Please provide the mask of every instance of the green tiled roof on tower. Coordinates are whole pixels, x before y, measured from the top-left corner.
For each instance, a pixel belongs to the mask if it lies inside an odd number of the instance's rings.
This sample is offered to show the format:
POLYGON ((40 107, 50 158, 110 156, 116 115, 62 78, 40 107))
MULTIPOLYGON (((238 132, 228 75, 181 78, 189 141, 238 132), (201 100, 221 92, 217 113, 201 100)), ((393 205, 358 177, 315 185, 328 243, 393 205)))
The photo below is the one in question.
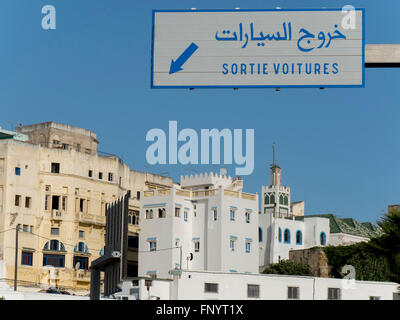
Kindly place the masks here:
POLYGON ((361 223, 357 221, 352 218, 344 218, 342 219, 332 214, 319 214, 315 215, 306 215, 305 218, 310 217, 322 217, 329 218, 330 222, 330 233, 343 233, 363 237, 369 237, 367 238, 375 237, 381 235, 381 231, 379 227, 369 222, 365 222, 361 223))

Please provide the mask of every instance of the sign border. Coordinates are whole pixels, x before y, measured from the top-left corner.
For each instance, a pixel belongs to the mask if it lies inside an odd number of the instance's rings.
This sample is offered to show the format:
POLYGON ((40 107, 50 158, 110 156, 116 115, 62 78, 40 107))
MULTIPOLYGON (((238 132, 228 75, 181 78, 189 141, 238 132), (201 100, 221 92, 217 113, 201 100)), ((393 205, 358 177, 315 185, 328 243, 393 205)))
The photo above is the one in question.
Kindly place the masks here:
POLYGON ((358 85, 236 85, 238 86, 230 85, 196 85, 192 86, 184 85, 154 85, 154 45, 155 13, 162 12, 260 12, 305 11, 342 11, 342 8, 331 8, 317 9, 312 9, 198 9, 194 10, 188 9, 172 9, 170 10, 152 9, 152 28, 151 51, 151 67, 150 84, 152 89, 187 89, 202 88, 206 89, 219 88, 228 88, 232 89, 241 88, 365 88, 365 8, 355 8, 355 11, 362 11, 362 84, 358 85))

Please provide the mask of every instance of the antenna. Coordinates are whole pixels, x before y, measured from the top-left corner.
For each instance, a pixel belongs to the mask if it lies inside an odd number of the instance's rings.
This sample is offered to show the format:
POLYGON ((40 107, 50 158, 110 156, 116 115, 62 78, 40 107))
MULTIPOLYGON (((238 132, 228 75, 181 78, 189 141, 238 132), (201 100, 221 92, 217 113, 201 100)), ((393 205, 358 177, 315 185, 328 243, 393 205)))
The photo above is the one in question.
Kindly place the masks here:
POLYGON ((275 152, 275 142, 273 142, 272 147, 273 155, 273 159, 272 166, 275 166, 276 165, 275 152))

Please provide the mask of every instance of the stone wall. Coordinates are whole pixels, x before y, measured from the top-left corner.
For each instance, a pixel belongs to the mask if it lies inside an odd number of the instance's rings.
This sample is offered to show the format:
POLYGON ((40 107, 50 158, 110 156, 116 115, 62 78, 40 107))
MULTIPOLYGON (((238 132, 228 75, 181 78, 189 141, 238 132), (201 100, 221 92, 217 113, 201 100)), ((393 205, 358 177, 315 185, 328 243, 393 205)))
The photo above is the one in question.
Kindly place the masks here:
POLYGON ((289 252, 289 260, 298 263, 307 264, 310 266, 314 276, 318 277, 322 277, 326 278, 330 276, 330 267, 328 263, 328 260, 322 247, 314 247, 314 248, 299 250, 293 250, 289 252))

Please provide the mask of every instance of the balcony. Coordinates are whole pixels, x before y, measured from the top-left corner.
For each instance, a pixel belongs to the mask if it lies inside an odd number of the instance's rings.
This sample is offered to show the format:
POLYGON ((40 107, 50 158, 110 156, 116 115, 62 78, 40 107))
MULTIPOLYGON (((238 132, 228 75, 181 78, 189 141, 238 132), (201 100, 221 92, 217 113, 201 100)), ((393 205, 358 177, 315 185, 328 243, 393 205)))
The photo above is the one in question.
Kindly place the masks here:
POLYGON ((78 269, 80 270, 75 270, 73 274, 73 280, 75 281, 86 282, 90 282, 90 271, 88 270, 78 269))
POLYGON ((60 210, 54 209, 51 211, 51 219, 57 221, 62 221, 64 218, 65 213, 64 210, 60 210))
POLYGON ((105 216, 101 216, 90 214, 79 212, 76 217, 79 222, 84 224, 88 224, 102 226, 103 228, 106 224, 106 218, 105 216))
POLYGON ((139 225, 129 224, 128 225, 128 232, 134 233, 138 233, 140 230, 140 229, 139 225))

